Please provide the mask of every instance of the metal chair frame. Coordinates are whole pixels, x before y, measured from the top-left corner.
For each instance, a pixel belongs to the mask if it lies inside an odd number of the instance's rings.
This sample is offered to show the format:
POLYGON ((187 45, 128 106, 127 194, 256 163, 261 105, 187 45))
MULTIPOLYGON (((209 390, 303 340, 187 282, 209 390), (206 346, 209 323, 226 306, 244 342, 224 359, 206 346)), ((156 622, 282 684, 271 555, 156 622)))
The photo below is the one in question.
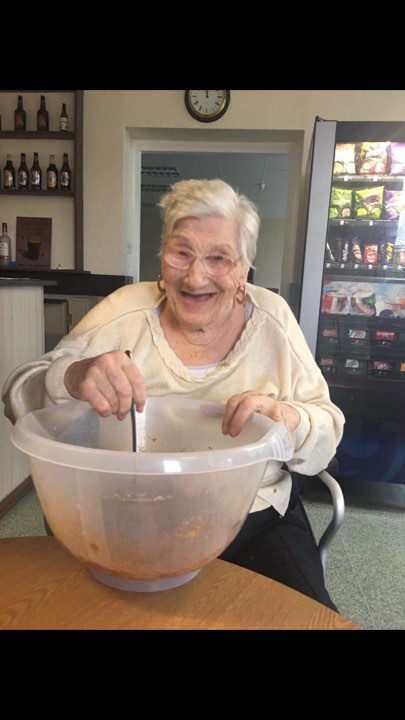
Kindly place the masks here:
MULTIPOLYGON (((302 492, 299 501, 301 510, 307 523, 309 529, 317 545, 324 573, 324 575, 326 571, 329 547, 336 534, 343 524, 345 515, 345 506, 344 497, 340 486, 336 479, 332 476, 328 470, 323 470, 315 476, 327 487, 331 495, 332 503, 332 517, 318 542, 315 537, 302 500, 302 492)), ((300 487, 303 484, 305 476, 300 475, 301 480, 300 487)))

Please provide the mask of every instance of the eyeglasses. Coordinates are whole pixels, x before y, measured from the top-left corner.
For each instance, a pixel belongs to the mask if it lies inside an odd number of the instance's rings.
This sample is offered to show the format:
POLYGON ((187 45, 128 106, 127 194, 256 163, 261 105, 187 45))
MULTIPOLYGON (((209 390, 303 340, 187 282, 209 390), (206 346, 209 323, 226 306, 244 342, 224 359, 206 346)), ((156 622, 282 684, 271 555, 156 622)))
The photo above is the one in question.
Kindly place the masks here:
POLYGON ((230 273, 233 267, 236 265, 240 258, 234 260, 225 255, 219 253, 215 254, 202 255, 198 255, 189 250, 182 248, 167 248, 163 253, 164 260, 174 269, 185 271, 189 270, 192 265, 197 258, 200 260, 207 274, 218 277, 224 276, 230 273))

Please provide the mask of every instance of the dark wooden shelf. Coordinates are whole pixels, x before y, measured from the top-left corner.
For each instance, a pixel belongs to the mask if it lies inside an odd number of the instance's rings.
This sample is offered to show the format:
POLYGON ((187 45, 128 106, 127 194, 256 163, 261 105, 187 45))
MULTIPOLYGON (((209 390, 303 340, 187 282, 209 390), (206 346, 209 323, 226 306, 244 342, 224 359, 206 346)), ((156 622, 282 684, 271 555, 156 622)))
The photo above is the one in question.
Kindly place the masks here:
POLYGON ((37 89, 32 88, 24 89, 17 88, 17 89, 8 88, 1 92, 5 92, 18 95, 19 94, 35 94, 39 95, 49 93, 59 93, 57 94, 66 93, 73 93, 77 92, 73 89, 63 88, 65 89, 53 88, 43 88, 37 89))
MULTIPOLYGON (((35 141, 72 141, 70 152, 74 158, 74 190, 69 191, 27 190, 16 190, 12 191, 1 189, 0 194, 4 196, 15 197, 22 199, 26 197, 61 197, 74 199, 74 264, 77 272, 83 271, 84 260, 83 237, 83 112, 84 94, 83 90, 44 88, 37 90, 30 88, 25 90, 19 89, 13 89, 0 90, 0 96, 4 93, 17 95, 34 94, 38 95, 52 93, 67 95, 71 94, 74 105, 74 124, 70 131, 52 130, 45 132, 35 130, 17 131, 9 129, 0 130, 0 144, 3 139, 3 152, 6 146, 6 141, 17 140, 21 145, 21 150, 26 150, 27 146, 23 141, 29 141, 34 150, 36 146, 31 144, 35 141)), ((53 152, 56 145, 48 147, 48 151, 53 152)), ((45 176, 45 164, 43 171, 45 176)))
POLYGON ((75 140, 75 131, 50 131, 46 132, 38 131, 0 131, 0 139, 23 139, 34 140, 75 140))
POLYGON ((65 191, 57 190, 59 191, 42 190, 38 191, 34 190, 13 190, 1 189, 0 192, 1 195, 6 195, 10 197, 14 197, 35 196, 40 197, 44 196, 65 197, 74 197, 75 195, 74 191, 65 191))
POLYGON ((25 267, 23 268, 0 268, 0 277, 7 277, 16 278, 20 277, 56 281, 56 285, 47 291, 53 295, 77 295, 106 296, 124 285, 132 284, 134 282, 132 276, 92 274, 90 271, 67 269, 48 269, 48 270, 25 267))
POLYGON ((39 274, 48 276, 53 273, 60 275, 62 274, 87 275, 91 274, 91 271, 87 271, 83 270, 79 271, 69 268, 60 268, 62 269, 52 268, 48 269, 24 266, 25 267, 18 267, 14 266, 5 268, 0 267, 0 277, 29 276, 39 274))

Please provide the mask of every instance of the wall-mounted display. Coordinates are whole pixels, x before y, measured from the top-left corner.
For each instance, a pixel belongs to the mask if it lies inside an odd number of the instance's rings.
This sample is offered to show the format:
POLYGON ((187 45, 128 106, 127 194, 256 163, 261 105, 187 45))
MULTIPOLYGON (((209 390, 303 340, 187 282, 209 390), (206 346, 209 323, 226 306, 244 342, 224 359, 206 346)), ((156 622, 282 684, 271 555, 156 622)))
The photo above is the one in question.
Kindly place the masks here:
POLYGON ((16 222, 17 233, 16 234, 16 264, 17 268, 25 268, 48 269, 51 267, 51 250, 52 222, 52 218, 26 217, 17 217, 16 222))

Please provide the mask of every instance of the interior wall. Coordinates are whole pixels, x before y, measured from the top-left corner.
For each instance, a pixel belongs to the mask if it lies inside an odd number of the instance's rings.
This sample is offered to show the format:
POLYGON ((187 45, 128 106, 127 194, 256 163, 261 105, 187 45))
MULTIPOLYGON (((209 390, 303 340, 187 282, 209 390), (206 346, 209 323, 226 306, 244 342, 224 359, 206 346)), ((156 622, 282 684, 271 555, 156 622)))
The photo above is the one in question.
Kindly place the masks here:
POLYGON ((284 220, 264 220, 261 224, 257 247, 257 253, 255 261, 254 284, 264 287, 280 290, 281 285, 282 265, 284 249, 285 231, 285 224, 284 220))
POLYGON ((156 280, 160 271, 160 261, 157 255, 160 245, 160 235, 161 231, 160 214, 151 215, 142 214, 142 236, 140 248, 140 272, 139 279, 142 281, 149 281, 156 280))
MULTIPOLYGON (((134 230, 128 223, 128 208, 134 208, 134 182, 126 163, 125 150, 128 146, 128 133, 140 128, 153 130, 161 128, 166 133, 176 130, 189 137, 205 135, 208 139, 225 131, 232 131, 236 134, 249 132, 251 136, 274 132, 294 132, 302 135, 301 175, 304 176, 313 128, 316 116, 339 120, 404 120, 405 91, 379 90, 341 90, 294 91, 272 90, 231 90, 231 102, 227 112, 219 121, 203 128, 186 112, 183 90, 117 90, 113 91, 93 90, 84 92, 84 268, 95 273, 125 274, 127 268, 136 266, 136 252, 134 230)), ((295 191, 302 194, 302 186, 295 191)))

